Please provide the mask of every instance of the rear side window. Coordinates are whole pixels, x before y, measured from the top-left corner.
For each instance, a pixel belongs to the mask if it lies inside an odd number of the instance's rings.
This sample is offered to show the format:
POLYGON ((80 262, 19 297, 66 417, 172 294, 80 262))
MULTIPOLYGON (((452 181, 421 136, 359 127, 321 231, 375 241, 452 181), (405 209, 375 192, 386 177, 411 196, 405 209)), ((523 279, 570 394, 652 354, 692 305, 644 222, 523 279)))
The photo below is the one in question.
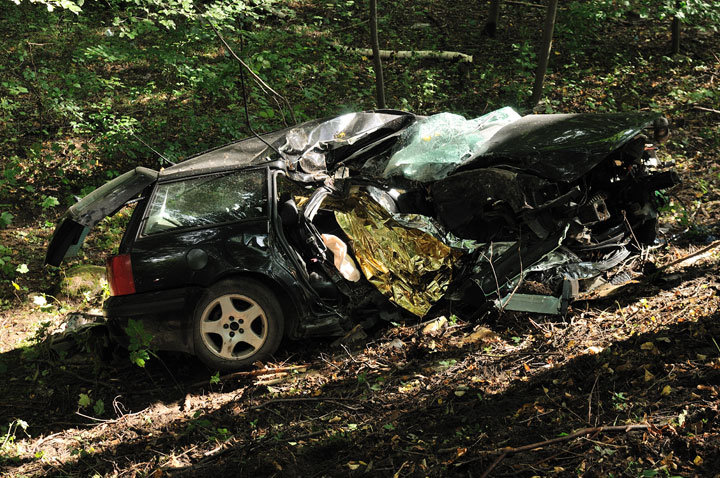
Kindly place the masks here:
POLYGON ((207 226, 267 216, 266 209, 266 170, 256 170, 237 173, 201 177, 158 185, 149 205, 148 213, 143 230, 143 235, 154 234, 175 229, 207 226))

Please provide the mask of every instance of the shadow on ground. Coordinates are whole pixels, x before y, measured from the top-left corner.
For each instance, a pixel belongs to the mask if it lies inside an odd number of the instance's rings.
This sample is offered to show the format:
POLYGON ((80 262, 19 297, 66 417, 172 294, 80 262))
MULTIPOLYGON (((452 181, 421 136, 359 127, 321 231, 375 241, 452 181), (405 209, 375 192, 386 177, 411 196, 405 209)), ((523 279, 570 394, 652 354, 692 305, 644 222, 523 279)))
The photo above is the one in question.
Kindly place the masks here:
MULTIPOLYGON (((719 314, 717 310, 698 314, 687 314, 656 330, 606 342, 603 349, 566 358, 562 346, 553 348, 532 341, 507 353, 476 344, 464 346, 451 339, 444 348, 431 345, 443 339, 423 336, 417 328, 388 329, 383 339, 367 344, 364 351, 342 350, 331 356, 307 351, 308 344, 292 345, 286 352, 291 363, 312 362, 309 374, 299 374, 290 385, 260 385, 252 380, 236 380, 213 386, 206 382, 209 373, 195 362, 170 358, 145 370, 129 367, 97 367, 95 375, 88 375, 88 364, 75 368, 71 361, 60 365, 42 358, 24 359, 18 351, 2 355, 3 362, 19 364, 4 373, 3 421, 25 411, 33 417, 31 426, 34 436, 53 434, 72 429, 96 430, 87 445, 78 444, 79 452, 57 464, 28 460, 4 464, 7 474, 20 469, 30 476, 81 476, 121 472, 145 474, 161 468, 166 476, 254 475, 259 476, 480 476, 499 455, 482 453, 506 446, 516 447, 561 436, 584 427, 650 422, 655 427, 645 431, 601 433, 505 457, 492 472, 493 476, 575 475, 594 476, 639 476, 665 469, 668 474, 712 476, 720 467, 718 399, 720 379, 719 314), (120 396, 129 413, 160 404, 171 412, 164 415, 128 415, 92 428, 93 421, 76 415, 79 393, 90 393, 93 398, 120 396), (191 388, 198 379, 206 383, 191 388)), ((715 265, 691 267, 665 280, 628 289, 618 298, 593 303, 594 308, 629 303, 682 286, 717 288, 715 265)), ((549 325, 553 319, 535 320, 535 325, 549 325)), ((514 315, 512 326, 518 327, 523 318, 514 315)), ((528 336, 537 331, 527 326, 528 336)))

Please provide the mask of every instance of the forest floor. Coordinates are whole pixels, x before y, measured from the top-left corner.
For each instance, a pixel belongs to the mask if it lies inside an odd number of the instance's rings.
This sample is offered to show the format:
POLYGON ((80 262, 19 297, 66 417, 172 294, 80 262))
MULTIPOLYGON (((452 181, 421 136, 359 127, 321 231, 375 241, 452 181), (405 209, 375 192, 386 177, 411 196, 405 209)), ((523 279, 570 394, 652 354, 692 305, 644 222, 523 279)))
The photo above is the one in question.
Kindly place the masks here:
MULTIPOLYGON (((88 333, 32 343, 0 354, 4 367, 0 417, 17 426, 7 433, 14 447, 1 466, 3 476, 212 476, 222 472, 246 476, 480 476, 492 468, 492 476, 715 476, 720 466, 720 347, 718 252, 716 248, 682 261, 652 280, 638 280, 609 296, 575 303, 565 318, 509 313, 486 316, 482 320, 396 325, 373 329, 365 339, 338 346, 319 340, 286 344, 273 363, 259 364, 251 371, 219 377, 185 356, 162 355, 140 370, 122 354, 104 362, 88 350, 88 333)), ((37 322, 39 312, 25 309, 3 316, 3 330, 20 331, 37 322)), ((702 248, 686 242, 658 253, 658 264, 669 263, 702 248)))
MULTIPOLYGON (((572 304, 565 317, 493 312, 479 317, 376 326, 364 336, 335 346, 332 339, 285 343, 272 362, 257 365, 251 370, 221 377, 185 355, 160 353, 140 369, 123 352, 99 353, 103 328, 87 328, 74 333, 53 334, 72 318, 93 316, 100 305, 96 296, 74 298, 57 292, 65 269, 43 270, 42 261, 58 212, 16 203, 14 225, 0 231, 0 243, 13 251, 13 260, 26 264, 31 272, 4 281, 0 303, 0 476, 25 476, 179 476, 435 476, 636 476, 720 476, 720 198, 720 152, 718 96, 691 96, 702 89, 715 91, 720 80, 720 42, 717 35, 689 34, 685 54, 672 59, 661 54, 669 39, 661 27, 630 19, 616 30, 600 32, 584 54, 609 57, 624 44, 638 46, 623 61, 607 59, 588 68, 558 40, 555 49, 564 66, 551 69, 543 111, 594 111, 610 102, 667 112, 675 128, 663 155, 674 158, 683 184, 671 191, 672 203, 662 214, 659 237, 663 244, 652 252, 656 266, 669 266, 653 276, 640 278, 606 295, 588 297, 572 304)), ((469 12, 458 12, 454 2, 434 2, 449 9, 426 16, 439 30, 443 48, 481 55, 494 50, 493 62, 512 64, 531 57, 512 29, 492 41, 460 25, 469 12)), ((509 102, 514 78, 501 71, 478 93, 478 83, 463 84, 466 72, 433 78, 431 87, 444 91, 432 104, 408 104, 419 111, 463 108, 478 115, 487 107, 509 102)), ((90 236, 83 263, 101 264, 109 242, 118 238, 117 227, 109 223, 90 236)), ((534 42, 542 10, 517 15, 516 26, 534 42)), ((417 18, 402 10, 393 18, 398 31, 410 31, 417 18)), ((406 64, 396 59, 387 65, 386 75, 399 77, 406 64)), ((308 19, 319 12, 309 0, 296 6, 308 19)), ((350 23, 342 35, 365 35, 362 24, 350 23)), ((481 67, 468 73, 479 77, 481 67)))

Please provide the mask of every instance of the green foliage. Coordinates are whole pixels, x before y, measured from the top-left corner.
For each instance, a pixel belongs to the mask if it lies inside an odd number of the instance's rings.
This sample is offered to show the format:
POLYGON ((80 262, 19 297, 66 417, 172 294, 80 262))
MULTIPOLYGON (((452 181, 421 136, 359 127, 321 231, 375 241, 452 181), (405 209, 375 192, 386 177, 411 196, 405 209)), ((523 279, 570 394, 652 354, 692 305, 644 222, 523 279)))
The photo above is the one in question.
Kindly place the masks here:
POLYGON ((131 362, 142 368, 150 358, 151 354, 154 355, 150 348, 151 347, 152 335, 145 331, 142 321, 138 321, 133 319, 129 319, 127 327, 124 329, 130 340, 129 344, 130 358, 131 362))
POLYGON ((685 23, 703 25, 716 30, 718 20, 720 20, 720 3, 716 0, 683 0, 679 2, 675 0, 662 0, 658 1, 646 0, 599 0, 591 2, 574 1, 569 5, 568 9, 574 18, 584 18, 595 21, 605 21, 625 17, 630 13, 643 18, 656 18, 661 20, 676 17, 685 23))
MULTIPOLYGON (((50 13, 57 9, 63 10, 67 10, 73 13, 77 14, 81 12, 81 8, 85 0, 70 1, 72 0, 29 0, 30 3, 35 3, 40 4, 45 6, 50 13)), ((21 5, 21 0, 11 0, 18 5, 21 5)))
POLYGON ((44 196, 42 201, 39 205, 44 209, 49 209, 59 205, 59 201, 55 197, 51 196, 44 196))
POLYGON ((92 401, 88 395, 84 393, 80 393, 78 401, 78 405, 80 408, 84 408, 89 407, 92 403, 92 401))
POLYGON ((3 211, 0 215, 0 229, 8 227, 11 224, 14 217, 12 214, 6 211, 3 211))
POLYGON ((97 399, 93 407, 93 410, 96 416, 100 416, 104 414, 105 410, 104 405, 104 401, 101 399, 97 399))
POLYGON ((21 419, 15 419, 6 426, 0 426, 0 464, 17 461, 19 453, 16 447, 15 442, 18 437, 18 433, 20 432, 27 437, 31 436, 27 433, 28 423, 21 419))
POLYGON ((9 248, 1 244, 0 245, 0 277, 11 278, 15 275, 14 274, 15 268, 12 263, 12 255, 13 251, 9 248))

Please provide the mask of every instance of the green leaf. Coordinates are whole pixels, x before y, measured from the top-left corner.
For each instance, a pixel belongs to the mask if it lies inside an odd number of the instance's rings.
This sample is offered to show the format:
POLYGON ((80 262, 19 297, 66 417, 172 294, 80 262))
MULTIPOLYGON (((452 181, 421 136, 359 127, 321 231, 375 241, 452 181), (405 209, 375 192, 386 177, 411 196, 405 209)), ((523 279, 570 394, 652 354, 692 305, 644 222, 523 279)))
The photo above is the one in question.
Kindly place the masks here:
POLYGON ((78 402, 78 406, 82 408, 89 407, 92 402, 88 394, 81 393, 79 396, 78 402))
POLYGON ((104 403, 102 399, 98 399, 95 404, 93 408, 94 413, 99 416, 104 414, 105 409, 104 407, 104 403))
POLYGON ((132 351, 130 354, 130 358, 131 362, 144 369, 145 364, 149 359, 149 354, 147 350, 140 350, 138 351, 132 351))
POLYGON ((14 218, 14 217, 11 213, 7 212, 2 212, 2 214, 0 214, 0 228, 3 228, 9 226, 14 218))
POLYGON ((25 274, 30 271, 27 265, 28 264, 21 264, 16 268, 16 272, 17 272, 21 274, 25 274))
POLYGON ((59 205, 59 203, 58 199, 52 196, 45 196, 41 204, 42 209, 47 209, 59 205))

